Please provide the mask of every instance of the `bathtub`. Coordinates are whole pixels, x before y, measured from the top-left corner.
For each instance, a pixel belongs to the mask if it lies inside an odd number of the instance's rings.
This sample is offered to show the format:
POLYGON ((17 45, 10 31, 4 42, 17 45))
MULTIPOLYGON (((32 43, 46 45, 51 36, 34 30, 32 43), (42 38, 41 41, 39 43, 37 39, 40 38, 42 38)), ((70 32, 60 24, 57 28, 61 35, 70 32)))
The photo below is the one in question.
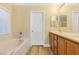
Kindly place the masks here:
POLYGON ((30 42, 29 38, 22 38, 22 40, 21 40, 17 38, 17 39, 12 38, 6 39, 8 38, 4 39, 1 39, 1 36, 0 38, 0 55, 25 55, 28 51, 30 47, 30 42))
POLYGON ((29 38, 23 38, 26 39, 22 41, 24 42, 22 42, 17 46, 15 46, 17 47, 13 49, 9 54, 12 55, 26 55, 30 48, 31 47, 30 42, 28 39, 29 38))

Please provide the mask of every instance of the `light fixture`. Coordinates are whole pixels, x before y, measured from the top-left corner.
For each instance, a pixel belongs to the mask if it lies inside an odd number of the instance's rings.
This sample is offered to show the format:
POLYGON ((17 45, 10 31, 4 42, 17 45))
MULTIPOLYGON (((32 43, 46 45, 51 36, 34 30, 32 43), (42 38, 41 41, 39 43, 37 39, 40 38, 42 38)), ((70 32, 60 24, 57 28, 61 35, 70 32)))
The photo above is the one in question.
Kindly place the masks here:
POLYGON ((65 4, 66 3, 62 3, 58 8, 58 10, 62 8, 65 4))

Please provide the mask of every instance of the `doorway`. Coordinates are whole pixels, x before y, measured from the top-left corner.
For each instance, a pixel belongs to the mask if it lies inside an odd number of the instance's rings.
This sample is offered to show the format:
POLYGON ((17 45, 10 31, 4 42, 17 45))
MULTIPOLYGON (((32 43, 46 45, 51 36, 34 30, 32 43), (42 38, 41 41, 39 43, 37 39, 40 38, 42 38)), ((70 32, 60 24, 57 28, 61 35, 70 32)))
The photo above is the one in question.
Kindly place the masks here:
POLYGON ((44 24, 44 16, 43 12, 39 11, 32 11, 30 17, 30 33, 31 41, 31 45, 44 45, 44 27, 45 29, 44 24))
POLYGON ((79 11, 76 11, 72 12, 72 31, 78 33, 79 31, 79 11))

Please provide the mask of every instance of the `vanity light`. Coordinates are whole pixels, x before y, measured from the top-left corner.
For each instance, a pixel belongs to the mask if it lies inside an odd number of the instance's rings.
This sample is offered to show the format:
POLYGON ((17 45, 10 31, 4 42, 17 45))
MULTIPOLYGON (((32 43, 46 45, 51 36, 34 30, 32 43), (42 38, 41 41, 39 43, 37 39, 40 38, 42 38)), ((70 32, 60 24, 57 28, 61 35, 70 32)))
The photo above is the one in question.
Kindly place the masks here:
POLYGON ((60 10, 65 4, 66 3, 62 3, 59 7, 58 10, 60 10))

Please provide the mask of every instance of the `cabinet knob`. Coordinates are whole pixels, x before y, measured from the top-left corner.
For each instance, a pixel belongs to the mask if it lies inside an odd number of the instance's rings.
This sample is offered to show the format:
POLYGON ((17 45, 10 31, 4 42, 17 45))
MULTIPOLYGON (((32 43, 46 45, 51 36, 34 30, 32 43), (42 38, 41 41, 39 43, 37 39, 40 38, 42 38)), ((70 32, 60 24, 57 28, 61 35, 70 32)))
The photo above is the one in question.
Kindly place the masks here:
POLYGON ((34 32, 33 29, 32 32, 34 32))

